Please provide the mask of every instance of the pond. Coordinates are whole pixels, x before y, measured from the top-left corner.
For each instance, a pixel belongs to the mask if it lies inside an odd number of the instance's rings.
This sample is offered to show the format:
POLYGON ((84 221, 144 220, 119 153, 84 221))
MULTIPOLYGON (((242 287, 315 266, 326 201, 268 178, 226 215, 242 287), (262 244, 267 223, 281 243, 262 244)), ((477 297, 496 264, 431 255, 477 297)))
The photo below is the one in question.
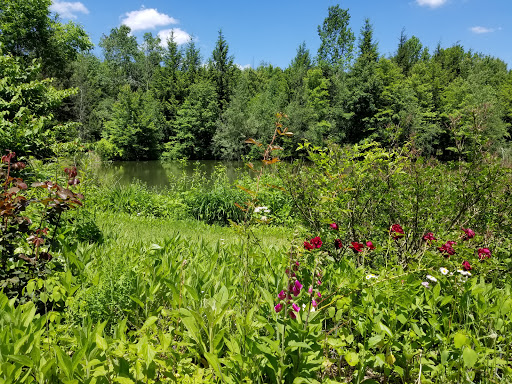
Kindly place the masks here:
POLYGON ((187 176, 191 176, 198 167, 205 173, 206 177, 210 177, 213 173, 216 166, 225 166, 228 178, 233 181, 243 172, 248 172, 248 168, 240 161, 220 161, 212 160, 190 161, 115 161, 103 165, 101 171, 110 176, 122 185, 126 185, 138 180, 149 187, 159 189, 167 187, 171 179, 182 176, 184 172, 187 176))

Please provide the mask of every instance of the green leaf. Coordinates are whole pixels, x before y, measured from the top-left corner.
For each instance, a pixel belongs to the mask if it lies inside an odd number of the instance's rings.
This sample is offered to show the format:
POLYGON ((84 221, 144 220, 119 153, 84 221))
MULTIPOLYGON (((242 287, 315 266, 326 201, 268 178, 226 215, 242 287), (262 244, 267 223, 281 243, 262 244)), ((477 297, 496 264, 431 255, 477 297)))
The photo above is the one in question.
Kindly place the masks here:
POLYGON ((108 345, 106 341, 102 336, 97 333, 96 333, 95 337, 95 341, 98 348, 105 351, 108 347, 108 345))
POLYGON ((288 347, 291 347, 291 350, 294 350, 300 347, 300 348, 311 349, 310 345, 304 342, 297 342, 292 340, 288 343, 288 347))
POLYGON ((72 361, 70 357, 65 353, 57 346, 53 346, 56 353, 58 361, 59 361, 59 367, 61 368, 68 379, 72 379, 73 373, 72 361))
POLYGON ((461 332, 457 332, 453 337, 454 341, 454 345, 456 348, 460 348, 465 345, 468 341, 468 339, 465 334, 464 334, 461 332))
POLYGON ((31 368, 33 366, 33 362, 29 357, 22 355, 6 355, 7 359, 8 359, 21 364, 24 366, 31 368))
POLYGON ((476 363, 478 359, 478 354, 474 350, 469 347, 466 347, 463 351, 463 358, 465 366, 469 368, 473 367, 476 363))
POLYGON ((357 353, 352 351, 345 354, 345 359, 349 365, 353 367, 357 365, 359 362, 359 358, 357 353))

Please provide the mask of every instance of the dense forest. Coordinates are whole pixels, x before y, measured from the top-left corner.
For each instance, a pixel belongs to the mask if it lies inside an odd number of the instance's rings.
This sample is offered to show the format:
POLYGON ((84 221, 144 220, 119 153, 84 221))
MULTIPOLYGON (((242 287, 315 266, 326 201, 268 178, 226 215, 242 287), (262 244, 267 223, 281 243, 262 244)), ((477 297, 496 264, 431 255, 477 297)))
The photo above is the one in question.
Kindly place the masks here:
POLYGON ((106 159, 142 160, 147 159, 237 159, 250 154, 251 147, 243 142, 249 137, 265 141, 273 134, 275 113, 282 112, 288 116, 287 126, 295 134, 285 142, 285 155, 292 155, 297 145, 305 139, 317 145, 330 141, 341 144, 351 144, 370 139, 391 147, 410 141, 425 155, 434 155, 444 159, 463 158, 470 152, 474 142, 479 141, 507 156, 512 126, 512 73, 502 60, 473 52, 458 44, 448 47, 425 47, 418 38, 402 31, 393 56, 384 56, 379 52, 371 22, 367 19, 358 36, 350 29, 350 12, 337 5, 329 7, 325 20, 318 27, 320 46, 315 55, 302 43, 286 69, 263 63, 256 68, 239 68, 230 52, 227 37, 219 30, 215 50, 206 58, 192 40, 180 47, 172 35, 164 45, 157 36, 146 33, 141 44, 124 24, 101 37, 102 59, 91 53, 93 45, 82 27, 71 22, 64 24, 49 12, 50 0, 25 1, 0 0, 0 41, 2 53, 0 95, 2 101, 0 147, 20 151, 28 150, 39 156, 52 151, 52 143, 79 142, 93 148, 106 159), (38 115, 35 127, 25 123, 38 115))

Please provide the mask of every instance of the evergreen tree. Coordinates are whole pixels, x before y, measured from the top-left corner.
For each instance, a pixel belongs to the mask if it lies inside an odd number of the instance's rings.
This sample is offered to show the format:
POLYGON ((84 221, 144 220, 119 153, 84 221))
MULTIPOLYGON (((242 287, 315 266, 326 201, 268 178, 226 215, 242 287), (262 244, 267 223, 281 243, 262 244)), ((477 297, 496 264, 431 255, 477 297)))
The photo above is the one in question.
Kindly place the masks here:
POLYGON ((230 99, 231 90, 234 80, 236 68, 233 63, 233 57, 228 55, 229 47, 222 33, 222 30, 219 30, 216 45, 212 55, 212 59, 210 62, 210 69, 217 92, 220 112, 224 111, 228 104, 230 99))
POLYGON ((174 133, 166 147, 167 157, 174 158, 203 159, 208 159, 212 158, 212 140, 216 131, 216 123, 219 116, 219 111, 216 96, 215 86, 209 81, 204 79, 190 86, 190 92, 185 101, 177 113, 177 117, 174 123, 174 133))
POLYGON ((159 156, 159 144, 161 139, 162 125, 162 121, 158 103, 155 99, 150 91, 144 92, 140 89, 133 92, 128 84, 121 88, 117 101, 113 104, 112 118, 105 123, 104 138, 114 145, 115 150, 114 157, 126 160, 140 160, 157 159, 159 156))

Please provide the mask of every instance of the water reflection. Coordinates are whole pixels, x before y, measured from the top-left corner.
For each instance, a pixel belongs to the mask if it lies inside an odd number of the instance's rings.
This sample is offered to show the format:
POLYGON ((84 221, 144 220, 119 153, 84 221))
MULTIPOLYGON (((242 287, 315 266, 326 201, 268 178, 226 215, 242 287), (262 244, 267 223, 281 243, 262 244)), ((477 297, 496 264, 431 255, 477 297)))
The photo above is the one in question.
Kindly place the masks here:
POLYGON ((204 172, 206 177, 210 178, 214 171, 216 166, 222 165, 226 168, 228 179, 234 180, 243 172, 249 172, 248 168, 241 161, 227 161, 204 160, 200 161, 132 161, 117 161, 107 164, 102 167, 102 171, 111 176, 121 184, 126 185, 138 180, 150 187, 160 189, 169 186, 169 181, 173 178, 180 178, 184 173, 188 176, 192 175, 198 167, 204 172))

